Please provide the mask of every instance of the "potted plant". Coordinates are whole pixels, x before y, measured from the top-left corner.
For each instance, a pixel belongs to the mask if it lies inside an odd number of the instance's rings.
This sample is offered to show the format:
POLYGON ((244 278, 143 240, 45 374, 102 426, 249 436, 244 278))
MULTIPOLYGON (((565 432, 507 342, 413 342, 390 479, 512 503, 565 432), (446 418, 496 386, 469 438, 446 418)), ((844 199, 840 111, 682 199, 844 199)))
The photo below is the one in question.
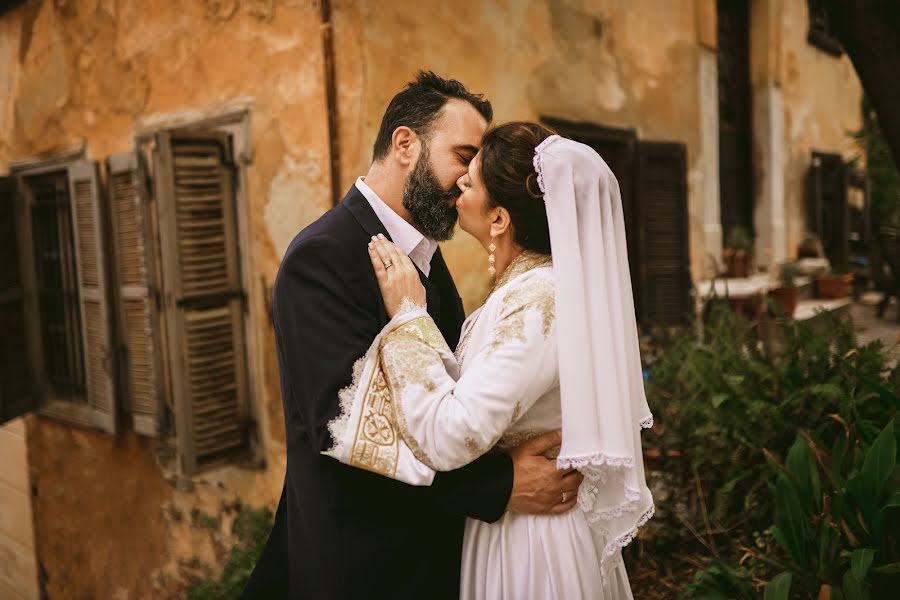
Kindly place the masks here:
POLYGON ((784 308, 785 312, 788 316, 793 316, 795 310, 798 302, 799 294, 799 290, 796 284, 797 269, 793 262, 785 262, 780 265, 778 277, 780 286, 770 291, 770 296, 784 308))
POLYGON ((795 263, 795 270, 798 275, 809 276, 815 276, 827 271, 829 266, 821 240, 814 232, 806 232, 803 237, 797 248, 797 255, 798 259, 795 263))
POLYGON ((854 276, 845 258, 834 265, 830 271, 816 277, 816 287, 818 296, 824 298, 838 299, 847 297, 852 293, 854 276))
POLYGON ((726 269, 726 276, 732 278, 745 278, 749 276, 750 272, 751 253, 753 246, 753 238, 747 229, 741 226, 734 226, 728 233, 723 251, 723 259, 726 269))

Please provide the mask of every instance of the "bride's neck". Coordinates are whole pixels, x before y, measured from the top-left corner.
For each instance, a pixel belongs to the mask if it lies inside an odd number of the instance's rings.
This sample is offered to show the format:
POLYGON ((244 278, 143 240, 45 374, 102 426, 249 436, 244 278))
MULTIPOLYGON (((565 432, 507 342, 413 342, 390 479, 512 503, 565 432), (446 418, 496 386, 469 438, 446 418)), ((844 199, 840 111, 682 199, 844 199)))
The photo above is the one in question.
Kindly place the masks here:
POLYGON ((524 250, 514 244, 510 244, 503 247, 498 247, 495 253, 495 258, 496 280, 500 280, 506 270, 510 265, 524 250))

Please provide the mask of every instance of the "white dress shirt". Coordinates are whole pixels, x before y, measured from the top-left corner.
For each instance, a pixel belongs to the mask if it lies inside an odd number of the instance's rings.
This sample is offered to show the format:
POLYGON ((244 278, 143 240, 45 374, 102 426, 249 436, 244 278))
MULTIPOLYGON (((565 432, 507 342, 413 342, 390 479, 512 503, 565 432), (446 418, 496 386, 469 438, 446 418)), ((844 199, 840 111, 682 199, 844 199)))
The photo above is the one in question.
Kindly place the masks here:
POLYGON ((398 246, 400 250, 409 256, 412 261, 427 277, 430 273, 430 263, 438 247, 438 243, 434 239, 426 237, 412 225, 395 212, 365 183, 363 177, 359 177, 355 185, 365 197, 390 236, 391 240, 398 246))

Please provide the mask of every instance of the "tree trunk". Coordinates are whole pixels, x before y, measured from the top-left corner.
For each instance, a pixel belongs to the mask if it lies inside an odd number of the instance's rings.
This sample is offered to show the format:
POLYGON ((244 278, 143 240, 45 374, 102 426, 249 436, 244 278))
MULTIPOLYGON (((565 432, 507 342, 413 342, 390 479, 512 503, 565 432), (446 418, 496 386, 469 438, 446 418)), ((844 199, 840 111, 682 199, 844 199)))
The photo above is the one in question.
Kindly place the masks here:
POLYGON ((892 153, 895 164, 900 168, 900 3, 895 0, 823 0, 832 30, 838 38, 853 64, 869 101, 877 115, 880 128, 892 153))

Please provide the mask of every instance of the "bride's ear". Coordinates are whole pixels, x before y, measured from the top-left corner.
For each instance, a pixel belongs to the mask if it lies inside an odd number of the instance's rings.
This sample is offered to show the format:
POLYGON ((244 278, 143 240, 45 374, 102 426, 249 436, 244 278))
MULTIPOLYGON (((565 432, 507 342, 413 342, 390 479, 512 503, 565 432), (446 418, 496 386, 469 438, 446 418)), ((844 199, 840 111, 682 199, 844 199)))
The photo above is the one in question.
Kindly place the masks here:
POLYGON ((506 208, 502 206, 498 206, 490 211, 491 218, 490 229, 490 235, 493 237, 499 238, 506 234, 511 229, 511 219, 510 214, 506 208))

